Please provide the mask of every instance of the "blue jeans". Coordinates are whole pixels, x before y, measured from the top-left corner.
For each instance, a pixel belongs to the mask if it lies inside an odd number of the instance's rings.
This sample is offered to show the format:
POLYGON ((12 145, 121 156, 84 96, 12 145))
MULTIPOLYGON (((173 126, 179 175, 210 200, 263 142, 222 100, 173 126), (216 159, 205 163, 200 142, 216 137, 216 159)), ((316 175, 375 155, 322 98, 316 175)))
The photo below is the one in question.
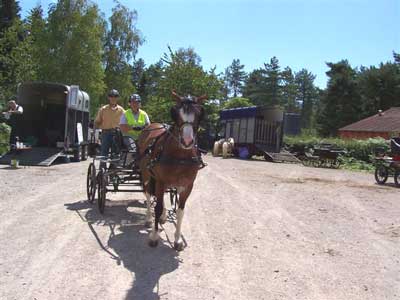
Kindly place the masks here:
POLYGON ((109 151, 115 150, 114 147, 113 142, 113 138, 115 133, 111 131, 104 131, 106 132, 102 132, 101 141, 101 156, 107 156, 109 155, 109 151))

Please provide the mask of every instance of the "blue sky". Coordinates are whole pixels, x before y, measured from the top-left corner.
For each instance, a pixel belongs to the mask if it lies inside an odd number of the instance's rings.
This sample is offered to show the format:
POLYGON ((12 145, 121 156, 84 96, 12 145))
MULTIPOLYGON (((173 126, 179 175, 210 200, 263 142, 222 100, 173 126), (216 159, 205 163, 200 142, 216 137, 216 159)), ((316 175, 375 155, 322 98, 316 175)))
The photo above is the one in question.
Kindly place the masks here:
MULTIPOLYGON (((259 68, 273 56, 278 57, 282 69, 288 65, 296 72, 304 68, 317 76, 315 82, 318 87, 325 88, 327 79, 325 73, 328 69, 325 62, 336 62, 342 59, 348 59, 352 67, 377 65, 382 62, 392 61, 392 51, 400 52, 400 0, 278 0, 138 0, 134 1, 120 0, 122 4, 138 12, 138 27, 147 41, 140 48, 137 57, 143 58, 147 65, 157 62, 170 45, 173 49, 193 47, 202 59, 202 64, 206 70, 216 65, 217 71, 222 72, 235 58, 239 58, 247 72, 259 68)), ((33 7, 40 3, 47 11, 48 4, 56 1, 21 0, 22 17, 33 7)), ((95 1, 108 18, 114 5, 112 0, 95 1)))

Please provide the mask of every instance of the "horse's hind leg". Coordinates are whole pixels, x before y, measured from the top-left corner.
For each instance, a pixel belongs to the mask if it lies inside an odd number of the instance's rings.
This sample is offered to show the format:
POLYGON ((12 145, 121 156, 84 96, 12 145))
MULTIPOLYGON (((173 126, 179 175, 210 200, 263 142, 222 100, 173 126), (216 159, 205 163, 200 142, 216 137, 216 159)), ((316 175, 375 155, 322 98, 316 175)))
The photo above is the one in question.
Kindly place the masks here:
POLYGON ((178 251, 184 250, 183 249, 183 242, 181 232, 181 228, 184 214, 184 210, 186 201, 190 194, 193 187, 193 184, 189 186, 183 191, 179 193, 179 205, 176 215, 177 213, 177 219, 176 230, 174 236, 175 240, 174 243, 174 248, 178 251))
POLYGON ((149 244, 151 247, 155 247, 158 245, 159 235, 158 229, 161 215, 162 215, 163 207, 163 196, 164 192, 163 185, 158 182, 156 184, 156 193, 155 193, 157 204, 156 202, 155 211, 155 218, 152 231, 150 234, 149 239, 150 239, 149 244))

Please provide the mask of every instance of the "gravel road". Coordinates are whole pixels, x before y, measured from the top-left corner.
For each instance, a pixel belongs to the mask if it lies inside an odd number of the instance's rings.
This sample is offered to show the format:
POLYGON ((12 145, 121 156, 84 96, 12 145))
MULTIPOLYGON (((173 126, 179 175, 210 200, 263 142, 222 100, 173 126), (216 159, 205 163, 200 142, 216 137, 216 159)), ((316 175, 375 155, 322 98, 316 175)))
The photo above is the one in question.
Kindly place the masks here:
POLYGON ((15 170, 0 166, 1 191, 0 196, 0 299, 113 299, 207 299, 268 299, 367 300, 400 299, 400 191, 390 182, 383 186, 375 184, 373 175, 340 170, 310 168, 293 164, 270 163, 256 160, 223 159, 206 156, 207 167, 200 171, 192 194, 187 202, 182 231, 187 245, 183 252, 177 252, 172 248, 174 228, 172 216, 163 228, 158 248, 150 248, 147 244, 148 231, 144 226, 145 211, 144 196, 140 194, 109 194, 104 216, 99 214, 96 206, 86 202, 86 173, 89 162, 59 164, 47 168, 29 167, 15 170))

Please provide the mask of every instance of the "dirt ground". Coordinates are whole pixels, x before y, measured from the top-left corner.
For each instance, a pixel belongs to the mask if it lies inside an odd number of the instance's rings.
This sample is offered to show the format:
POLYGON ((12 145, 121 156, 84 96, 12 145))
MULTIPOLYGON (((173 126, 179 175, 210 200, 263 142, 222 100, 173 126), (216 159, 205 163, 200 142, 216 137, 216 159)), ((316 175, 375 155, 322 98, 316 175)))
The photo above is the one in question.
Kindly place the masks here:
POLYGON ((156 249, 147 246, 147 231, 144 226, 145 208, 143 194, 107 194, 109 199, 104 216, 99 214, 96 206, 86 202, 86 172, 89 162, 54 165, 48 168, 30 167, 15 170, 0 166, 1 193, 0 198, 0 299, 175 299, 317 299, 326 300, 369 299, 373 300, 400 299, 400 190, 395 188, 391 178, 385 186, 375 185, 374 175, 340 170, 308 168, 300 165, 206 157, 207 167, 200 172, 186 207, 182 231, 187 245, 184 251, 178 253, 172 248, 174 228, 172 217, 163 227, 162 241, 156 249))

